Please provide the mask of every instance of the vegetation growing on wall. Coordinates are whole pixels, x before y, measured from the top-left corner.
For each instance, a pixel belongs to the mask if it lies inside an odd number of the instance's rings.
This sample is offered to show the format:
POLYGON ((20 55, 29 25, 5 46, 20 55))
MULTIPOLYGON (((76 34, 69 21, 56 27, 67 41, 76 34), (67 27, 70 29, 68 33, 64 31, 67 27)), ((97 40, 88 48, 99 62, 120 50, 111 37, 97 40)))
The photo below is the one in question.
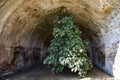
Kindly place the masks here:
POLYGON ((91 62, 89 61, 91 60, 88 60, 86 52, 87 46, 87 42, 81 39, 80 34, 81 36, 81 32, 75 24, 73 20, 73 17, 71 15, 65 14, 60 14, 62 15, 58 15, 56 19, 54 21, 55 25, 53 31, 53 40, 51 42, 50 47, 49 49, 51 54, 44 60, 44 64, 47 64, 51 66, 53 70, 53 71, 58 72, 64 71, 62 70, 66 67, 68 67, 73 72, 77 72, 81 78, 82 77, 83 77, 92 66, 91 62))

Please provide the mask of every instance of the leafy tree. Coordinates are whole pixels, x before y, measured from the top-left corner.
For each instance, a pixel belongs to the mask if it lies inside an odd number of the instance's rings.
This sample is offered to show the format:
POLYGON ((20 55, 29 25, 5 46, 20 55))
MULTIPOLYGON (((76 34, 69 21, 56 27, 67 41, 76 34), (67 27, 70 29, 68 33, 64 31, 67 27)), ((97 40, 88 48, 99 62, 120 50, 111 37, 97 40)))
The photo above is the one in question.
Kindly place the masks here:
POLYGON ((73 17, 71 15, 61 14, 62 15, 58 15, 56 19, 54 21, 55 25, 53 31, 53 40, 51 42, 50 47, 49 49, 51 54, 44 60, 44 64, 48 64, 48 65, 52 66, 53 71, 57 72, 61 72, 65 67, 68 67, 73 72, 79 72, 77 73, 81 76, 79 77, 84 77, 84 76, 87 72, 92 66, 91 62, 88 59, 86 52, 87 47, 88 43, 86 41, 82 40, 80 36, 81 34, 81 32, 75 24, 73 20, 73 17))

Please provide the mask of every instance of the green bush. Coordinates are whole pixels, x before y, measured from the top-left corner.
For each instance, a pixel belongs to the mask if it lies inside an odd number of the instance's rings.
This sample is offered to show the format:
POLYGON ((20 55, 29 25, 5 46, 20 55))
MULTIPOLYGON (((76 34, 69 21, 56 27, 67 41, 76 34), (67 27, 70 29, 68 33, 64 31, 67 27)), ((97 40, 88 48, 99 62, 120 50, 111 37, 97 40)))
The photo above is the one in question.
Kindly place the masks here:
POLYGON ((80 77, 84 77, 84 76, 87 72, 92 66, 91 62, 88 59, 86 52, 87 47, 88 43, 85 41, 81 39, 80 34, 81 36, 81 30, 80 32, 78 28, 75 24, 73 20, 73 17, 71 15, 61 14, 63 15, 58 15, 56 19, 54 21, 55 25, 53 31, 53 40, 51 42, 50 47, 49 49, 51 54, 44 60, 44 64, 47 64, 51 66, 53 70, 53 71, 57 72, 61 72, 65 67, 68 67, 73 72, 78 72, 78 73, 80 77))

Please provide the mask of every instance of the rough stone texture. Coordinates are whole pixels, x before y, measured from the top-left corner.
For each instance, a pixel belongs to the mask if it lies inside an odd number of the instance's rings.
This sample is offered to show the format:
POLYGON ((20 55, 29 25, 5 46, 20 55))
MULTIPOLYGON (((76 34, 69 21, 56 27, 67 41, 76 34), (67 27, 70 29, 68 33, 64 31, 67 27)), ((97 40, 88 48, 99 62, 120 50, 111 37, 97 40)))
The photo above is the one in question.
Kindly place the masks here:
POLYGON ((84 0, 0 0, 0 71, 3 72, 12 71, 18 69, 24 68, 42 62, 43 59, 49 54, 48 47, 52 38, 52 32, 53 26, 52 22, 51 22, 54 17, 54 14, 58 12, 59 11, 61 7, 65 7, 67 11, 74 14, 76 23, 78 23, 79 26, 82 31, 83 35, 83 38, 89 41, 89 46, 88 50, 89 56, 95 65, 102 69, 106 72, 111 75, 114 75, 115 77, 120 76, 115 72, 120 73, 120 71, 119 67, 117 67, 120 61, 118 57, 120 55, 119 50, 119 45, 118 47, 119 42, 120 32, 120 0, 90 0, 92 1, 84 0))

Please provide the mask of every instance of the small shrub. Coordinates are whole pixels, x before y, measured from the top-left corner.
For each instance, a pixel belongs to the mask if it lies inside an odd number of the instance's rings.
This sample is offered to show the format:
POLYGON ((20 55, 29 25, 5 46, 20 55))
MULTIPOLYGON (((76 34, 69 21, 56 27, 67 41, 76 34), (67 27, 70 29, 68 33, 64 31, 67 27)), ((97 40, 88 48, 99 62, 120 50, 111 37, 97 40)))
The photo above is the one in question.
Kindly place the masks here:
POLYGON ((88 43, 86 41, 82 40, 80 36, 81 34, 81 32, 75 24, 73 20, 73 17, 71 15, 61 14, 63 15, 58 15, 58 16, 54 21, 55 25, 53 31, 53 40, 51 42, 50 47, 49 49, 51 54, 44 60, 44 64, 48 64, 48 65, 52 66, 53 71, 57 72, 61 72, 64 68, 65 67, 66 67, 70 68, 72 72, 78 72, 78 73, 80 77, 84 77, 84 76, 87 72, 92 66, 91 62, 88 59, 86 52, 87 46, 88 43))

